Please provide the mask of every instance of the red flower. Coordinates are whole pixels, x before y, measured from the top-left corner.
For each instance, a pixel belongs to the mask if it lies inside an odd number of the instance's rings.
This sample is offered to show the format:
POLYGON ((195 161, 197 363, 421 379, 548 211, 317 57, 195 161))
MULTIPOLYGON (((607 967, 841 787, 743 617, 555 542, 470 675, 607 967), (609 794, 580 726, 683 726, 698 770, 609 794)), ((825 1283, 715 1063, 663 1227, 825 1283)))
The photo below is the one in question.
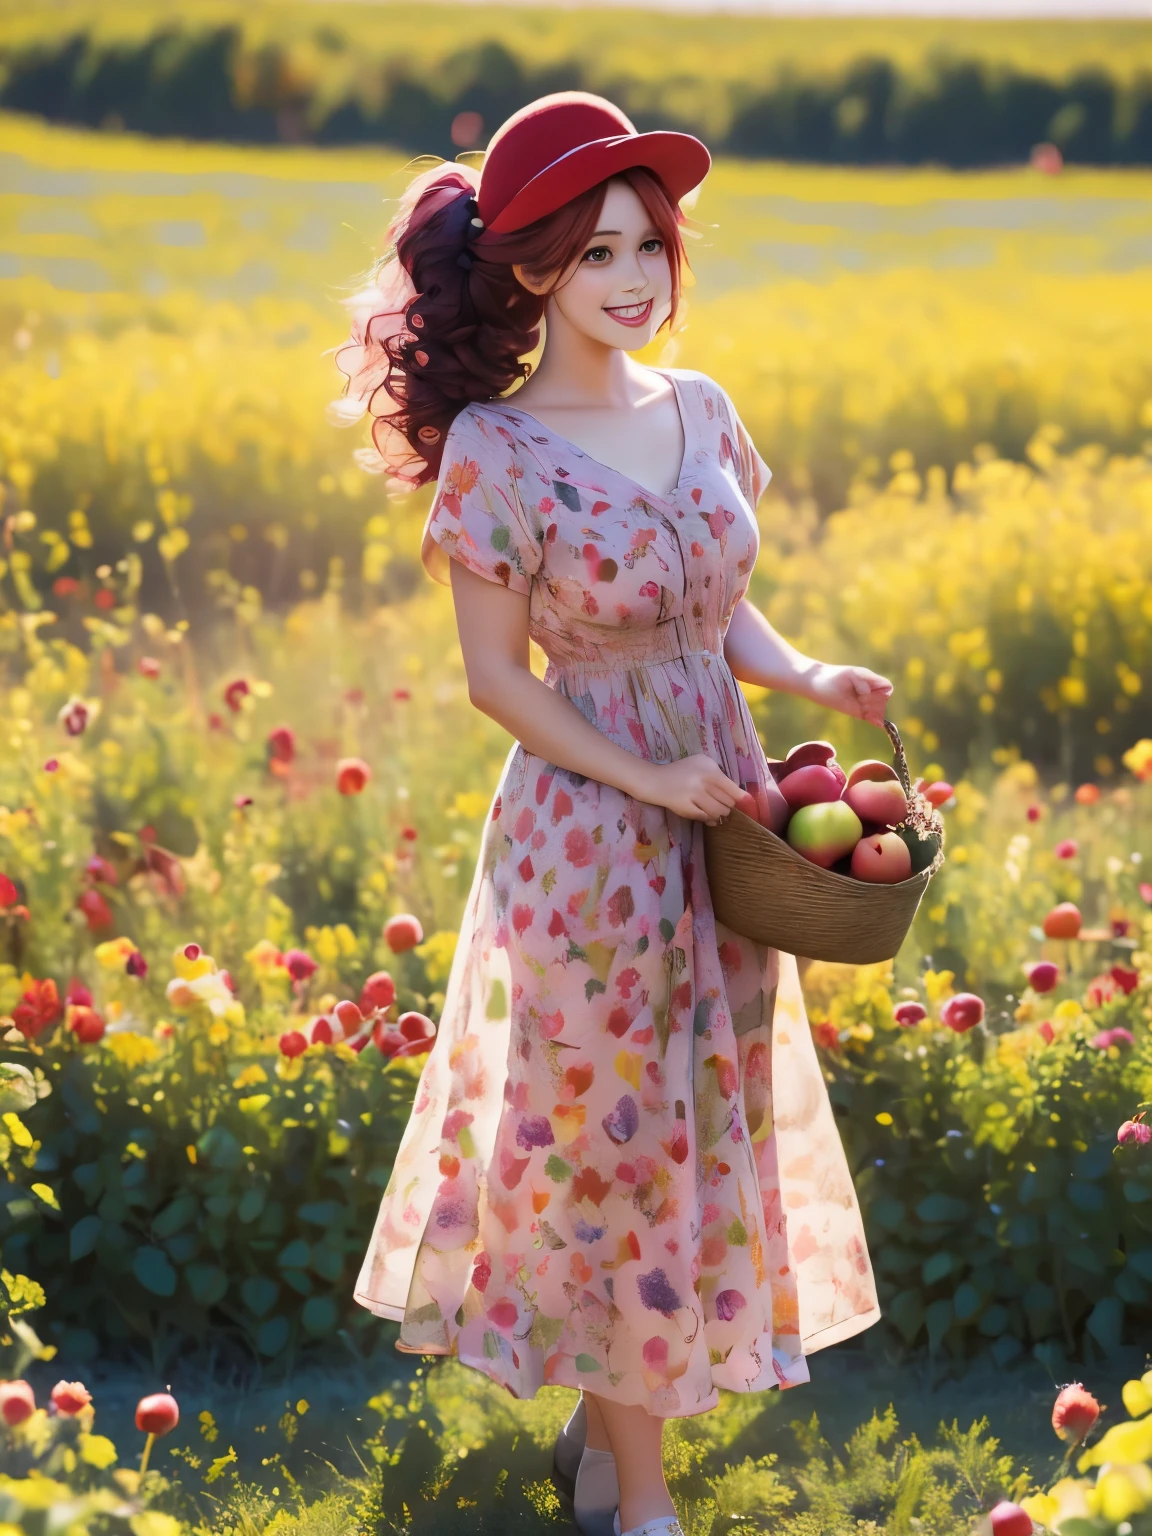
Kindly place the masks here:
POLYGON ((901 1027, 911 1027, 918 1024, 927 1017, 927 1012, 923 1005, 917 1001, 905 1001, 897 1006, 894 1011, 894 1019, 901 1027))
POLYGON ((93 600, 96 607, 101 610, 106 611, 110 610, 116 606, 117 600, 115 592, 108 588, 99 588, 95 594, 93 600))
POLYGON ((138 977, 142 977, 147 974, 148 966, 145 957, 137 950, 128 956, 126 963, 126 974, 138 977))
POLYGON ((1058 984, 1060 975, 1058 966, 1049 961, 1039 961, 1025 967, 1025 972, 1029 984, 1034 992, 1042 994, 1052 991, 1058 984))
POLYGON ((400 835, 403 840, 411 842, 418 840, 419 835, 417 829, 409 825, 402 828, 400 835))
POLYGON ((340 794, 348 796, 362 793, 371 776, 371 767, 362 759, 355 756, 338 760, 336 767, 336 786, 340 794))
POLYGON ((36 1405, 33 1390, 26 1380, 0 1381, 0 1417, 9 1427, 14 1427, 22 1423, 34 1413, 36 1405))
POLYGON ((393 690, 393 698, 395 702, 407 702, 411 700, 411 693, 409 689, 402 687, 393 690))
POLYGON ((1083 805, 1091 805, 1097 803, 1101 797, 1101 792, 1098 785, 1090 783, 1084 783, 1077 788, 1074 798, 1077 803, 1083 805))
POLYGON ((1055 845, 1054 852, 1056 857, 1063 860, 1069 860, 1075 857, 1079 851, 1079 843, 1074 839, 1065 839, 1055 845))
POLYGON ((1138 1115, 1134 1118, 1124 1122, 1119 1128, 1117 1134, 1117 1144, 1122 1145, 1146 1145, 1152 1141, 1152 1127, 1144 1123, 1142 1116, 1138 1115))
POLYGON ((423 931, 419 920, 411 914, 398 914, 389 919, 383 927, 383 938, 393 952, 397 954, 413 949, 423 941, 423 931))
POLYGON ((175 1428, 179 1421, 179 1411, 177 1402, 169 1393, 159 1393, 144 1398, 138 1403, 135 1416, 136 1428, 151 1435, 163 1435, 175 1428))
POLYGON ((1046 1020, 1041 1023, 1038 1027, 1038 1033, 1047 1044, 1051 1044, 1054 1038, 1055 1032, 1052 1023, 1046 1020))
POLYGON ((393 979, 387 971, 381 970, 370 975, 363 984, 359 1000, 359 1006, 362 1013, 368 1014, 376 1010, 389 1008, 395 1000, 396 988, 393 979))
POLYGON ((54 595, 61 597, 67 597, 75 595, 80 590, 80 583, 75 577, 61 576, 54 581, 52 588, 54 595))
POLYGON ((91 1007, 93 1003, 92 993, 77 979, 72 977, 65 994, 66 1004, 91 1007))
POLYGON ((68 1027, 80 1043, 86 1045, 98 1043, 105 1035, 105 1024, 103 1019, 93 1008, 85 1006, 77 1006, 72 1009, 68 1027))
POLYGON ((77 906, 84 913, 89 931, 97 931, 111 925, 113 921, 113 914, 103 896, 92 887, 82 892, 77 902, 77 906))
POLYGON ((1131 1046, 1135 1043, 1134 1038, 1130 1031, 1122 1027, 1116 1027, 1100 1032, 1094 1036, 1090 1043, 1094 1047, 1102 1051, 1114 1046, 1118 1047, 1124 1045, 1131 1046))
POLYGON ((1027 808, 1026 815, 1028 821, 1034 823, 1038 821, 1042 815, 1042 808, 1038 805, 1033 804, 1027 808))
POLYGON ((69 1383, 62 1380, 56 1384, 51 1393, 51 1400, 58 1413, 67 1416, 76 1415, 91 1402, 91 1394, 83 1384, 78 1382, 69 1383))
POLYGON ((50 977, 32 982, 32 986, 23 993, 22 1001, 14 1008, 12 1016, 15 1027, 25 1038, 34 1040, 63 1017, 64 1006, 59 996, 56 981, 50 977))
POLYGON ((331 1044, 334 1039, 334 1033, 330 1023, 326 1016, 322 1015, 313 1020, 310 1030, 310 1043, 326 1045, 331 1044))
POLYGON ((317 970, 317 963, 310 955, 299 949, 291 949, 284 953, 282 962, 295 981, 305 981, 317 970))
POLYGON ((1057 1396, 1052 1415, 1052 1424, 1055 1431, 1062 1440, 1074 1444, 1082 1442, 1097 1421, 1100 1411, 1099 1402, 1077 1381, 1065 1386, 1057 1396))
POLYGON ((269 761, 287 765, 293 761, 296 754, 296 740, 294 732, 288 726, 280 726, 270 732, 266 743, 269 756, 269 761))
POLYGON ((1012 1502, 1005 1500, 997 1504, 990 1513, 989 1518, 992 1536, 1032 1536, 1034 1527, 1031 1518, 1024 1509, 1012 1502))
POLYGON ((1141 882, 1138 888, 1139 894, 1142 900, 1147 904, 1152 905, 1152 883, 1146 882, 1141 882))
POLYGON ((1126 995, 1130 995, 1139 985, 1140 976, 1137 970, 1117 964, 1111 967, 1109 976, 1119 989, 1126 995))
POLYGON ((0 908, 7 907, 17 902, 19 898, 19 892, 13 881, 6 875, 0 873, 0 908))
POLYGON ((158 679, 161 669, 161 664, 157 659, 149 656, 141 656, 137 663, 137 669, 141 676, 153 680, 158 679))
POLYGON ((836 1050, 839 1045, 839 1033, 835 1026, 829 1021, 824 1021, 811 1027, 812 1033, 818 1044, 827 1050, 836 1050))
POLYGON ((77 736, 83 733, 88 723, 89 717, 88 707, 81 700, 73 699, 61 708, 57 717, 59 721, 70 736, 77 736))
POLYGON ((279 1041, 279 1048, 282 1054, 290 1059, 300 1055, 308 1048, 308 1042, 303 1033, 297 1030, 292 1030, 281 1035, 279 1041))
POLYGON ((230 711, 237 712, 241 711, 243 698, 249 695, 250 689, 248 682, 241 678, 233 681, 224 689, 223 696, 226 704, 230 711))
POLYGON ((118 876, 114 866, 107 860, 98 855, 94 855, 86 863, 85 872, 93 881, 114 885, 118 884, 118 876))
POLYGON ((940 1017, 943 1024, 957 1033, 964 1033, 977 1025, 983 1020, 985 1010, 983 1000, 976 995, 969 993, 959 993, 947 999, 941 1010, 940 1017))

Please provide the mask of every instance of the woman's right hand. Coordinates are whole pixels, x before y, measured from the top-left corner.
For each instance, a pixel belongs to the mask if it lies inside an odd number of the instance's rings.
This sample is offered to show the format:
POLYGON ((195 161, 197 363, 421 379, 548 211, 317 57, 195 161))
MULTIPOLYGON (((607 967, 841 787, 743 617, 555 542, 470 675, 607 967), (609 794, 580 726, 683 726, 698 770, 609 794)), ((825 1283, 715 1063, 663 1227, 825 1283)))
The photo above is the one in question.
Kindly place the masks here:
POLYGON ((696 754, 669 764, 650 764, 650 774, 643 798, 687 819, 702 820, 713 826, 730 811, 743 793, 741 787, 729 778, 714 760, 705 754, 696 754))

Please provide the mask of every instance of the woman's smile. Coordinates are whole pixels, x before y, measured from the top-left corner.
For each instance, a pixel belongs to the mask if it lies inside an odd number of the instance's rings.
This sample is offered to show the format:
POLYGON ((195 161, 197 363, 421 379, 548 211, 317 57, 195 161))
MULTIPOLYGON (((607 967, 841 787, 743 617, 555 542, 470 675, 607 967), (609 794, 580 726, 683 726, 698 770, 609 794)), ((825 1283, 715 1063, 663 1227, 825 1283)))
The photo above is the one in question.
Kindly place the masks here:
POLYGON ((605 312, 620 323, 631 326, 640 326, 648 320, 652 307, 652 300, 650 299, 641 304, 633 304, 614 307, 605 307, 605 312))

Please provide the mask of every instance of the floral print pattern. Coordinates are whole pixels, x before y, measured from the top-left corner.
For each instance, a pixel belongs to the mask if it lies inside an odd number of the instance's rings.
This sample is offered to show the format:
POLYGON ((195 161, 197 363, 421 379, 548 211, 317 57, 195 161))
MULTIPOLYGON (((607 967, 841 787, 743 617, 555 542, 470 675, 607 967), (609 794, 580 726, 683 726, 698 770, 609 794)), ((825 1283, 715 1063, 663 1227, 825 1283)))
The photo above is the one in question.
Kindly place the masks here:
MULTIPOLYGON (((532 756, 517 744, 508 758, 486 827, 435 1045, 428 1058, 355 1293, 363 1306, 401 1323, 399 1348, 430 1354, 452 1353, 524 1398, 547 1382, 580 1387, 665 1417, 698 1414, 717 1403, 719 1388, 748 1391, 808 1381, 806 1355, 868 1327, 880 1316, 858 1204, 808 1026, 794 957, 757 946, 715 923, 704 870, 703 826, 532 756)), ((724 391, 703 373, 669 368, 684 427, 685 454, 675 491, 659 496, 591 457, 508 400, 469 405, 453 422, 424 539, 425 565, 442 579, 450 559, 529 598, 530 632, 549 658, 546 679, 610 739, 657 763, 704 751, 757 794, 777 794, 742 695, 723 657, 723 635, 759 554, 754 506, 771 476, 724 391)))

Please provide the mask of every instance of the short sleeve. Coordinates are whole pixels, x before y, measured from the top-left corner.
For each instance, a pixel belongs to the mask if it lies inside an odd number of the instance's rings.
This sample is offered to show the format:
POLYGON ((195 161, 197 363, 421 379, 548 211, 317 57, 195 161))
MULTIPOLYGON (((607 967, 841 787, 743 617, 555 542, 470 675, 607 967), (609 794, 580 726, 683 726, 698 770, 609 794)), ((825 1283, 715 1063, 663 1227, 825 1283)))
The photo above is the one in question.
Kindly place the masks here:
POLYGON ((735 434, 736 448, 740 463, 740 480, 741 488, 750 506, 754 509, 772 477, 772 471, 761 456, 727 393, 721 390, 719 393, 727 408, 735 434))
POLYGON ((520 496, 513 441, 506 431, 467 407, 453 421, 446 439, 435 496, 424 530, 421 554, 426 571, 438 581, 449 582, 449 559, 455 559, 475 573, 527 596, 532 577, 542 561, 541 545, 533 531, 520 496))

